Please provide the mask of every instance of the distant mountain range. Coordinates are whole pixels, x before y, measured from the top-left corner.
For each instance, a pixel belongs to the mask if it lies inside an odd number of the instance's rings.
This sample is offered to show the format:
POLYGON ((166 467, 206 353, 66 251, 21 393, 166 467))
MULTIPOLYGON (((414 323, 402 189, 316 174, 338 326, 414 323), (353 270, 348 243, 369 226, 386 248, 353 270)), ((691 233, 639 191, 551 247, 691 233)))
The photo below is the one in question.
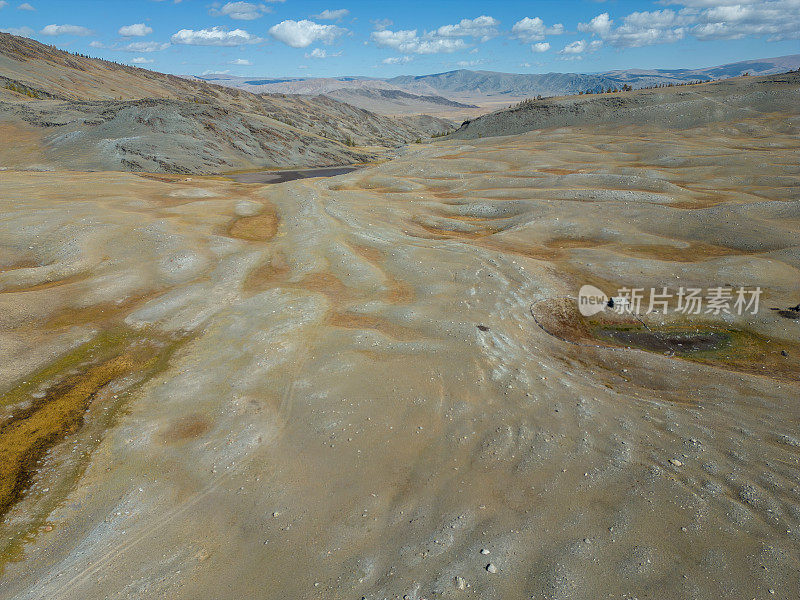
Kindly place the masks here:
POLYGON ((626 84, 636 88, 691 81, 709 81, 744 75, 767 75, 785 72, 800 67, 800 54, 752 60, 699 69, 634 69, 584 74, 574 73, 521 74, 486 71, 458 70, 422 76, 402 76, 385 79, 364 77, 314 78, 244 78, 220 74, 200 77, 206 81, 259 93, 286 93, 310 95, 328 95, 351 104, 379 112, 408 112, 409 108, 443 108, 450 101, 462 105, 505 100, 512 101, 526 97, 567 95, 582 92, 596 92, 626 84), (385 90, 393 90, 406 94, 393 96, 385 90))

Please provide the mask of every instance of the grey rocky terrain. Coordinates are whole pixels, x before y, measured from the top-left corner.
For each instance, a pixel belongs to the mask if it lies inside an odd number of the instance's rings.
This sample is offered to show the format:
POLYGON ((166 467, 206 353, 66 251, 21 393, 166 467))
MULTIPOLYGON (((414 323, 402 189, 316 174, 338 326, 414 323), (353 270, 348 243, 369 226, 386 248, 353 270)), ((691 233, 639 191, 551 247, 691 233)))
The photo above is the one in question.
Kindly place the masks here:
POLYGON ((194 173, 217 173, 225 171, 290 166, 312 167, 362 162, 384 157, 401 145, 453 129, 451 120, 421 115, 390 118, 322 96, 260 95, 69 54, 24 38, 0 33, 0 125, 31 142, 24 152, 9 147, 2 151, 6 167, 25 167, 194 173))
POLYGON ((690 85, 625 92, 583 95, 524 101, 514 107, 498 111, 464 122, 460 128, 450 136, 454 139, 471 139, 503 135, 512 135, 534 130, 572 126, 610 124, 624 125, 651 124, 668 129, 681 130, 715 122, 745 119, 757 112, 779 112, 791 111, 800 104, 800 71, 776 75, 730 79, 703 85, 690 85))

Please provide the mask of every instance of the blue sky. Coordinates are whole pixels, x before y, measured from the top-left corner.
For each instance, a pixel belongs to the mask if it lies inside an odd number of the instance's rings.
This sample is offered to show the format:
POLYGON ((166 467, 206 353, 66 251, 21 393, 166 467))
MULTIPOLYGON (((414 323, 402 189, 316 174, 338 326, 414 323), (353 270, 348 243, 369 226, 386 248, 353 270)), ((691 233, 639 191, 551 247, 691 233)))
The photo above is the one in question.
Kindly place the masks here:
POLYGON ((245 76, 311 76, 427 74, 460 68, 537 73, 555 71, 593 72, 626 68, 661 68, 702 67, 749 59, 800 53, 800 0, 662 0, 650 2, 580 0, 476 2, 469 0, 332 1, 260 0, 229 2, 222 0, 0 0, 0 28, 69 50, 177 74, 224 72, 245 76))

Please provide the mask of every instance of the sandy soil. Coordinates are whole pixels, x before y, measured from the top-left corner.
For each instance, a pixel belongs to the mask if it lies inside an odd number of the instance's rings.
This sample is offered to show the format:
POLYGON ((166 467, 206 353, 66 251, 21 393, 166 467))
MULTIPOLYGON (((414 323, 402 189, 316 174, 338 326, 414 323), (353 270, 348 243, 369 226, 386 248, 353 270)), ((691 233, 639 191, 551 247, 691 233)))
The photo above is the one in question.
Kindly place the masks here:
POLYGON ((800 141, 795 127, 779 115, 757 116, 673 133, 643 125, 556 129, 516 136, 415 146, 389 163, 326 179, 306 179, 271 186, 211 178, 100 173, 3 171, 0 230, 0 381, 4 382, 3 423, 19 423, 32 414, 55 431, 60 424, 41 411, 54 403, 85 411, 80 422, 41 447, 0 528, 4 567, 0 596, 10 598, 403 598, 692 599, 795 598, 800 594, 799 320, 772 310, 800 303, 800 141), (609 292, 621 286, 761 286, 765 293, 757 315, 708 315, 684 322, 702 331, 725 331, 729 344, 684 357, 615 345, 575 317, 572 298, 585 282, 609 292), (109 383, 97 372, 114 367, 109 383))

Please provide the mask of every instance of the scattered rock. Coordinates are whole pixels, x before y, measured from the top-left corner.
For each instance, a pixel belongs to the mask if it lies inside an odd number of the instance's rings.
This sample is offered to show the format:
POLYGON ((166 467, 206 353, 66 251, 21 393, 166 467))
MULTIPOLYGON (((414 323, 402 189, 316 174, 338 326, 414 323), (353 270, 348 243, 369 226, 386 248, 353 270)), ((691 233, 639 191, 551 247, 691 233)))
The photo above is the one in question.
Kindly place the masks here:
POLYGON ((456 589, 461 590, 465 590, 467 586, 466 581, 463 577, 457 576, 455 577, 454 578, 454 582, 456 589))
POLYGON ((492 563, 488 563, 486 567, 487 572, 494 574, 498 572, 498 568, 492 563))
POLYGON ((481 324, 480 324, 476 327, 481 331, 485 332, 489 331, 489 327, 485 325, 481 324))
POLYGON ((485 549, 481 549, 480 552, 482 555, 486 555, 490 554, 490 552, 489 550, 484 548, 485 549))
POLYGON ((679 467, 683 465, 683 464, 680 460, 676 459, 669 459, 669 463, 673 465, 674 466, 679 467))

